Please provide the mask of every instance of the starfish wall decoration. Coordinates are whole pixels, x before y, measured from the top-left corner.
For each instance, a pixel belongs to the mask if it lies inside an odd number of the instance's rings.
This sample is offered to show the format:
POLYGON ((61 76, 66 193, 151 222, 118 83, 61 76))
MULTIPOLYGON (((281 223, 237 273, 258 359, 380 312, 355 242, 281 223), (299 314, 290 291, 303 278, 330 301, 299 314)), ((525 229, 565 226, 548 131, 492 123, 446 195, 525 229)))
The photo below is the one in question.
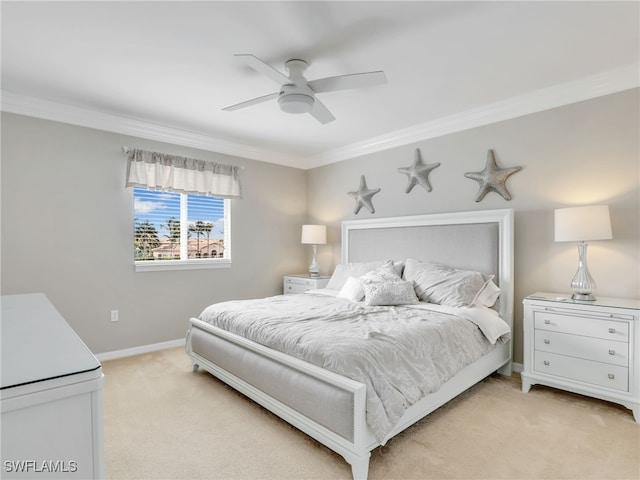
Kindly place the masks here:
POLYGON ((507 190, 505 184, 508 177, 522 169, 521 166, 509 168, 500 168, 497 166, 493 150, 489 150, 487 154, 487 159, 485 169, 479 172, 469 172, 464 174, 464 176, 478 182, 480 187, 475 199, 476 202, 480 202, 489 191, 494 191, 500 194, 506 201, 511 200, 511 196, 507 190))
POLYGON ((372 189, 368 189, 364 175, 361 175, 359 189, 356 191, 347 192, 349 193, 347 194, 355 198, 356 202, 356 206, 353 214, 357 214, 363 206, 367 208, 371 213, 376 213, 372 203, 372 197, 376 194, 382 190, 380 188, 372 189))
POLYGON ((422 160, 421 154, 419 149, 415 149, 415 156, 413 164, 409 167, 398 168, 398 172, 407 175, 409 182, 405 191, 405 193, 409 193, 417 183, 418 184, 425 188, 427 192, 433 191, 428 178, 429 173, 440 165, 440 163, 428 164, 424 164, 422 160))

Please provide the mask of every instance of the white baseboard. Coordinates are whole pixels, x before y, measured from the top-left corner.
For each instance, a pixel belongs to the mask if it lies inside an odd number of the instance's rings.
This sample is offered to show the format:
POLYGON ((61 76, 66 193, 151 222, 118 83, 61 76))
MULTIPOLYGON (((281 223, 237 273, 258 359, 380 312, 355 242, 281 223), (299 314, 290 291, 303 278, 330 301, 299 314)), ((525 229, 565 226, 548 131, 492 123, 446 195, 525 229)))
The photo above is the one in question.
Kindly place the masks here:
POLYGON ((513 372, 517 373, 521 373, 523 370, 523 364, 514 362, 512 364, 512 368, 513 372))
POLYGON ((110 360, 132 356, 151 352, 164 349, 182 346, 186 343, 184 338, 158 343, 114 351, 101 353, 95 355, 98 361, 102 362, 110 360))

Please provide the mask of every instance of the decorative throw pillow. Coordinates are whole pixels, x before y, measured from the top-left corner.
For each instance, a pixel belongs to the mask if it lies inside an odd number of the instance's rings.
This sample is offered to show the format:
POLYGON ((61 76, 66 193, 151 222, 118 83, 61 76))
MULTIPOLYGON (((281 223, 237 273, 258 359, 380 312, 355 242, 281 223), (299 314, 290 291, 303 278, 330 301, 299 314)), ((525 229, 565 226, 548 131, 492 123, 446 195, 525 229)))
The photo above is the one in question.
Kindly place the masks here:
POLYGON ((476 295, 471 305, 478 306, 482 306, 490 308, 494 305, 498 298, 501 292, 501 290, 493 281, 494 276, 492 274, 486 281, 483 287, 476 295))
POLYGON ((419 303, 415 293, 413 282, 398 280, 400 281, 367 283, 363 284, 365 295, 365 304, 373 306, 382 306, 405 305, 419 303))
POLYGON ((349 277, 340 291, 336 297, 345 298, 357 302, 361 301, 364 297, 365 293, 362 282, 357 278, 353 277, 349 277))
POLYGON ((475 298, 485 285, 485 279, 480 272, 460 270, 444 265, 417 261, 412 259, 408 259, 405 266, 404 275, 405 279, 414 281, 416 294, 420 300, 455 307, 464 307, 472 305, 475 298))

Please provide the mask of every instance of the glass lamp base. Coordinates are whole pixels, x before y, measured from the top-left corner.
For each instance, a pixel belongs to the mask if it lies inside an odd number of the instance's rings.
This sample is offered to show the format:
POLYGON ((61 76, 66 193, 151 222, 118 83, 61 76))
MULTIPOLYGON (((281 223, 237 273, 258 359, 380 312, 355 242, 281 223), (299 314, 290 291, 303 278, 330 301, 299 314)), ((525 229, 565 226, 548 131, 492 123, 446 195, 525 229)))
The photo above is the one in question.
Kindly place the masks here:
POLYGON ((585 242, 578 242, 579 264, 578 269, 571 283, 571 289, 573 293, 572 300, 589 301, 594 301, 597 299, 591 294, 595 289, 596 285, 588 270, 586 258, 587 246, 585 242))
POLYGON ((313 254, 312 261, 309 267, 309 276, 312 277, 318 277, 319 275, 319 267, 316 260, 316 245, 313 245, 313 254))

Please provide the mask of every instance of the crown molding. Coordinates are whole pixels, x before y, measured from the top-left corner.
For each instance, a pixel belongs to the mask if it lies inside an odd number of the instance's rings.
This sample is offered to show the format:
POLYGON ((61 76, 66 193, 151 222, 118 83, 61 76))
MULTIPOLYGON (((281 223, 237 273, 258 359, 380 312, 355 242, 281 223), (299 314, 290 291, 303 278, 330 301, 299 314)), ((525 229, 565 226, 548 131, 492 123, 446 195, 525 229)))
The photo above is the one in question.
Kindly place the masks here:
POLYGON ((179 145, 298 168, 309 169, 401 146, 554 108, 634 88, 640 87, 640 64, 635 63, 624 67, 532 92, 382 135, 305 158, 281 152, 271 151, 225 140, 211 136, 122 116, 21 95, 6 91, 2 92, 1 111, 30 116, 179 145))
POLYGON ((260 161, 300 168, 300 157, 294 157, 286 153, 265 150, 242 144, 232 142, 211 136, 127 117, 74 106, 3 91, 1 102, 1 110, 6 112, 19 114, 132 136, 205 150, 260 161))
POLYGON ((445 117, 362 141, 306 158, 304 168, 309 169, 425 140, 530 114, 638 87, 640 86, 640 63, 627 66, 525 94, 445 117))

